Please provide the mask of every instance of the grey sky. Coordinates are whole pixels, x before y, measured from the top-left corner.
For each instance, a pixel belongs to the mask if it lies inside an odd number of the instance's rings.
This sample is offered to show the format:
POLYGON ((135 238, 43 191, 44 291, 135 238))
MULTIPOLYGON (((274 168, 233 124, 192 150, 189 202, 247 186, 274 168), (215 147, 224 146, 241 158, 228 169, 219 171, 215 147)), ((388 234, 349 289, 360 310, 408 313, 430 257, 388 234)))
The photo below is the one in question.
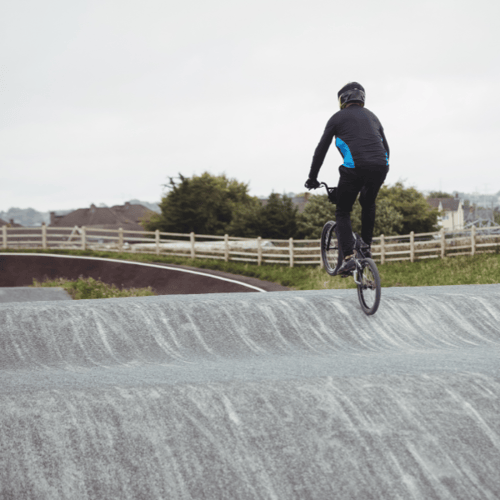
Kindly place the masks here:
MULTIPOLYGON (((500 170, 496 153, 500 132, 500 107, 496 93, 500 85, 499 36, 500 3, 495 1, 359 1, 354 4, 329 0, 258 0, 170 1, 90 0, 74 2, 60 0, 4 2, 0 8, 0 211, 15 206, 48 210, 84 207, 93 202, 112 204, 132 199, 159 200, 169 176, 219 172, 250 184, 251 195, 303 191, 314 150, 329 117, 338 110, 336 93, 347 81, 360 81, 367 91, 366 106, 380 117, 391 149, 389 184, 401 180, 422 190, 500 191, 500 170)), ((333 146, 320 173, 320 179, 336 184, 341 157, 333 146)))

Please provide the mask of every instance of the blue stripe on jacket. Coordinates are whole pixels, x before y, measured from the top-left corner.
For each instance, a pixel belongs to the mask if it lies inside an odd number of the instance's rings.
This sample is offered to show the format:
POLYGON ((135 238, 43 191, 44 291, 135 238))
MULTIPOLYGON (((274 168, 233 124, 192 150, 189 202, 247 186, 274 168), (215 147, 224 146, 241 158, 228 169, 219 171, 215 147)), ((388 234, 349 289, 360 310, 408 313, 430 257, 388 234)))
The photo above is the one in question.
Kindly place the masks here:
POLYGON ((343 157, 344 161, 344 166, 348 168, 355 168, 355 166, 351 152, 347 144, 338 137, 336 139, 336 145, 343 157))

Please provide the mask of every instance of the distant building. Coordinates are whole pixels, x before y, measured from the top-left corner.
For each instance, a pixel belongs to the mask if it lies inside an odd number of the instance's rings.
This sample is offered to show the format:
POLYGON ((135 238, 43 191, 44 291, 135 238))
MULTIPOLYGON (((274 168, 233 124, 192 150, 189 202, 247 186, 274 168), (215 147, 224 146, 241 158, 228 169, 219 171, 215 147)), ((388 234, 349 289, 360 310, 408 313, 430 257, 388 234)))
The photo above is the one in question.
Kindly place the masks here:
POLYGON ((438 223, 446 230, 460 230, 464 228, 464 212, 462 202, 462 200, 458 198, 428 198, 427 201, 433 208, 437 208, 441 214, 438 219, 438 223))
POLYGON ((13 228, 20 227, 24 227, 20 224, 16 223, 15 224, 13 219, 10 219, 9 223, 0 218, 0 227, 5 226, 11 227, 13 228))
POLYGON ((55 212, 50 212, 50 227, 66 227, 83 226, 92 228, 116 230, 122 228, 125 230, 144 230, 144 227, 139 223, 143 220, 148 218, 155 213, 142 205, 137 205, 126 202, 125 205, 119 205, 111 207, 97 207, 93 204, 88 208, 77 209, 65 215, 56 216, 55 212))

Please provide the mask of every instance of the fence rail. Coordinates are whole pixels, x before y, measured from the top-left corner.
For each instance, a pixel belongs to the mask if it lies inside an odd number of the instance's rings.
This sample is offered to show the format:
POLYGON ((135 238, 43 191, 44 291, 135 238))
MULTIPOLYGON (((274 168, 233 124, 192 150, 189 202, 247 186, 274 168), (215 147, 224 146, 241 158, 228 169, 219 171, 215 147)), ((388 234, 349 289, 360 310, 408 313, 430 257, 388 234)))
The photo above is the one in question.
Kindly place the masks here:
MULTIPOLYGON (((1 227, 0 246, 4 249, 55 249, 59 248, 70 249, 121 251, 149 254, 178 256, 194 258, 208 258, 232 261, 252 262, 258 265, 265 263, 279 263, 293 267, 297 265, 321 265, 320 240, 284 240, 222 236, 173 233, 125 230, 121 228, 117 230, 91 227, 50 227, 43 225, 36 227, 1 227)), ((448 257, 500 251, 500 227, 478 228, 473 227, 466 230, 444 232, 444 228, 438 232, 376 237, 372 244, 372 253, 375 259, 381 263, 408 260, 412 262, 420 259, 448 257)))

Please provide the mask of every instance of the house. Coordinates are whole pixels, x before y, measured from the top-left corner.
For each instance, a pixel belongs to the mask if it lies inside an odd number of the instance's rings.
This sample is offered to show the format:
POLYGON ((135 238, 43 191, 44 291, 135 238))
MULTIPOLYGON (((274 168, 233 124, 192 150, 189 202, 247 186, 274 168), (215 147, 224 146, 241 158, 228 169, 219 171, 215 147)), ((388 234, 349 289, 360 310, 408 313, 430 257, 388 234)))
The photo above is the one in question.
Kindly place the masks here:
POLYGON ((141 231, 145 228, 139 223, 155 213, 142 205, 137 205, 127 202, 123 205, 119 205, 111 207, 97 207, 93 204, 88 208, 82 208, 61 216, 56 216, 54 212, 50 212, 50 227, 72 227, 76 226, 80 227, 84 226, 90 228, 116 230, 120 228, 127 230, 141 231))
POLYGON ((20 224, 16 223, 15 224, 13 219, 10 219, 9 223, 0 218, 0 227, 6 226, 10 228, 24 227, 20 224))
POLYGON ((460 230, 464 228, 464 213, 462 200, 458 198, 428 198, 427 201, 433 208, 437 208, 441 214, 438 218, 438 224, 446 230, 460 230))

